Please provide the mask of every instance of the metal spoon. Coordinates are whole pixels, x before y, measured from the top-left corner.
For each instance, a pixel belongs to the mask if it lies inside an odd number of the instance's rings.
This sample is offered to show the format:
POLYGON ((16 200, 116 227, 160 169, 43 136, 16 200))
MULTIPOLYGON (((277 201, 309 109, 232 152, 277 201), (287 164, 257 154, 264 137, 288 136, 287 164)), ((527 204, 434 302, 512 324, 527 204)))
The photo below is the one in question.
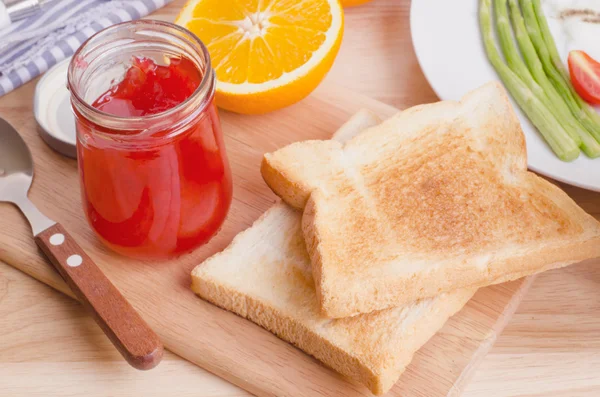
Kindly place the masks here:
POLYGON ((163 346, 157 336, 129 303, 62 226, 42 214, 27 197, 33 178, 33 164, 30 152, 25 142, 13 127, 0 117, 0 201, 9 202, 18 206, 30 223, 37 244, 61 275, 75 294, 123 356, 136 369, 151 369, 160 362, 163 352, 163 346))

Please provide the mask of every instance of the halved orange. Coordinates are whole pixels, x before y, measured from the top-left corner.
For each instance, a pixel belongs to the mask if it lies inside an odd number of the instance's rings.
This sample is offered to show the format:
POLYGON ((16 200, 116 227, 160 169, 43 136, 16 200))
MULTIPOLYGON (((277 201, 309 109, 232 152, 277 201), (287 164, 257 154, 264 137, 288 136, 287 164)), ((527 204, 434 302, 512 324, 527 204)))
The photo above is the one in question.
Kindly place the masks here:
POLYGON ((290 105, 302 99, 317 87, 331 67, 341 44, 343 29, 343 12, 338 0, 189 0, 175 22, 185 27, 197 35, 207 45, 217 77, 216 101, 218 106, 239 113, 264 113, 290 105))

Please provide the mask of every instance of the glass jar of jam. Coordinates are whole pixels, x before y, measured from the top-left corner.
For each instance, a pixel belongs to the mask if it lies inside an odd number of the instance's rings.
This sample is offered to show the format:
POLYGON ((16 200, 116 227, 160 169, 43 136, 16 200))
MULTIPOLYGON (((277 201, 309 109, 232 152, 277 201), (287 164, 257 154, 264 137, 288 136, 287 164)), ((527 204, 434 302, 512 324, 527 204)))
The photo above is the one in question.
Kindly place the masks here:
POLYGON ((214 103, 215 75, 207 49, 199 39, 184 28, 165 22, 142 20, 115 25, 99 32, 86 41, 74 55, 68 70, 68 85, 76 121, 78 160, 83 207, 90 225, 102 241, 114 250, 128 256, 153 259, 167 258, 188 252, 209 240, 220 228, 228 212, 232 198, 232 181, 217 110, 214 103))

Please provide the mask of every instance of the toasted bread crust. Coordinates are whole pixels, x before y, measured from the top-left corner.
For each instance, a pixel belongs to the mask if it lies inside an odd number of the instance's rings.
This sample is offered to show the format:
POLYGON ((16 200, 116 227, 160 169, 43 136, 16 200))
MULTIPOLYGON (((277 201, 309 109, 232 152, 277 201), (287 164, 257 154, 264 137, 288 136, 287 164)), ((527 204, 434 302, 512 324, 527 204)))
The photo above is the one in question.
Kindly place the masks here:
POLYGON ((387 121, 358 135, 342 147, 327 141, 298 142, 264 156, 270 170, 264 181, 286 202, 298 208, 304 208, 303 231, 312 265, 322 312, 329 317, 340 318, 404 304, 460 288, 477 288, 600 256, 600 224, 585 212, 559 188, 527 171, 525 143, 519 122, 501 85, 492 83, 470 93, 459 102, 446 101, 405 110, 387 121))

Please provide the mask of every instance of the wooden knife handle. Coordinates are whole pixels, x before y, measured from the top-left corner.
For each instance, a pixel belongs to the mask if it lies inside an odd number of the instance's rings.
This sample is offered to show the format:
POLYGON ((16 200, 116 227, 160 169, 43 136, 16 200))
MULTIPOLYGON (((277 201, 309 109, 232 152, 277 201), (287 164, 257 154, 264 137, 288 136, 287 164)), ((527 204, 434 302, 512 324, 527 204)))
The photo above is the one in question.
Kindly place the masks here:
POLYGON ((104 332, 131 366, 138 369, 145 370, 155 367, 161 360, 163 353, 163 347, 158 337, 91 259, 59 223, 38 234, 35 238, 36 243, 50 260, 74 293, 84 306, 93 316, 104 332))

